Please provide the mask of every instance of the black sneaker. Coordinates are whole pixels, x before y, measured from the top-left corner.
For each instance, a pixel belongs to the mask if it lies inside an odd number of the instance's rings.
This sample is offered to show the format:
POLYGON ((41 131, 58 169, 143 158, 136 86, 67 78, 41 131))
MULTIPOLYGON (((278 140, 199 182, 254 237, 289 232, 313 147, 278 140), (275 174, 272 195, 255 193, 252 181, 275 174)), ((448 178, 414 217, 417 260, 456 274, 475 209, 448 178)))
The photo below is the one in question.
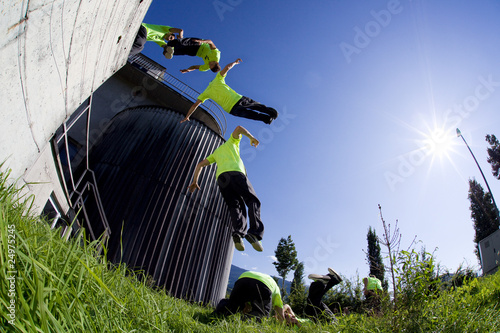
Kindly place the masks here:
POLYGON ((239 251, 244 251, 245 249, 245 247, 241 237, 239 235, 235 234, 231 237, 233 237, 233 241, 236 249, 239 251))
POLYGON ((311 274, 307 277, 310 279, 321 282, 325 284, 329 282, 331 279, 332 278, 328 275, 311 274))
POLYGON ((328 268, 329 274, 327 274, 338 281, 338 283, 342 282, 342 278, 340 276, 336 271, 331 268, 328 268))
POLYGON ((263 251, 263 247, 261 243, 257 238, 257 237, 251 234, 247 234, 245 237, 245 238, 252 246, 256 251, 261 252, 263 251))

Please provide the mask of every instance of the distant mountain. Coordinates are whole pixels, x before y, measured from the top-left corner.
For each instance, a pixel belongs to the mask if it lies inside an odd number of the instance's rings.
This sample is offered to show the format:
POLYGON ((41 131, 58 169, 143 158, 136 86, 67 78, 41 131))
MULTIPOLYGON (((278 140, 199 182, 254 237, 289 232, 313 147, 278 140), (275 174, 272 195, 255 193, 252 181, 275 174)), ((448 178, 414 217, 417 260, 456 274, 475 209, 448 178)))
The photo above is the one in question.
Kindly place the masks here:
MULTIPOLYGON (((243 272, 248 271, 245 269, 241 268, 231 264, 231 268, 229 276, 227 292, 229 294, 233 287, 236 281, 243 272)), ((289 295, 291 287, 291 282, 289 281, 285 281, 285 287, 289 295)), ((278 280, 278 284, 281 288, 282 279, 280 277, 278 280)), ((277 278, 277 273, 276 275, 272 275, 273 277, 276 276, 277 278)))

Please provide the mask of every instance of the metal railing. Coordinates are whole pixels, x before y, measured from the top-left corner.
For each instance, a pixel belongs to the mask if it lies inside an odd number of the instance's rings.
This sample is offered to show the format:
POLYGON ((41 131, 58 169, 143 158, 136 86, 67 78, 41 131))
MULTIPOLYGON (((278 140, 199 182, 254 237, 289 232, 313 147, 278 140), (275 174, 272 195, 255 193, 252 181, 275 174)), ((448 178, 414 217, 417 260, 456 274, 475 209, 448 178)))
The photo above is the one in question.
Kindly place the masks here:
MULTIPOLYGON (((149 58, 141 54, 138 54, 133 56, 129 57, 128 62, 136 64, 143 68, 147 74, 169 87, 180 94, 195 102, 200 93, 183 82, 173 76, 166 71, 166 68, 160 65, 149 58)), ((225 111, 217 104, 211 100, 206 100, 200 107, 206 110, 211 115, 212 115, 217 122, 221 130, 222 135, 224 136, 226 131, 227 123, 225 116, 225 111)))
POLYGON ((92 94, 61 126, 56 132, 52 139, 52 143, 55 160, 61 176, 61 182, 70 206, 74 211, 79 213, 82 220, 86 223, 86 227, 92 240, 96 240, 101 237, 104 243, 110 234, 110 229, 102 203, 98 189, 95 175, 89 164, 89 132, 92 94), (70 150, 70 131, 77 122, 84 122, 85 132, 84 142, 78 142, 82 145, 76 154, 72 154, 70 150), (91 221, 87 212, 86 204, 89 199, 96 205, 99 217, 104 233, 103 235, 96 235, 91 225, 97 221, 91 221))

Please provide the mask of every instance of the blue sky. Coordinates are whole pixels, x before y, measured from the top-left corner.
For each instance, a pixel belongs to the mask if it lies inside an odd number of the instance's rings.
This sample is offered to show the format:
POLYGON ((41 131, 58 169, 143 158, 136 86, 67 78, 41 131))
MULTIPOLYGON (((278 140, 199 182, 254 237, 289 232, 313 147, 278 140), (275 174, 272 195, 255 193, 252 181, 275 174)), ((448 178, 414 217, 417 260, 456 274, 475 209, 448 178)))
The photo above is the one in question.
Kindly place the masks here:
MULTIPOLYGON (((474 177, 486 188, 476 165, 462 140, 455 135, 455 128, 459 128, 479 161, 494 195, 500 200, 500 182, 492 176, 487 159, 485 134, 500 135, 500 34, 500 1, 426 1, 422 0, 380 1, 262 1, 258 0, 182 1, 164 1, 154 0, 143 22, 183 28, 185 37, 211 38, 221 52, 221 67, 239 57, 244 61, 229 72, 226 81, 237 92, 277 109, 281 116, 271 125, 227 115, 228 127, 226 138, 235 126, 243 125, 262 141, 255 151, 244 139, 240 148, 249 177, 262 203, 262 216, 265 226, 264 253, 257 253, 249 245, 244 253, 234 251, 233 265, 277 275, 273 262, 274 252, 280 239, 292 235, 301 262, 305 262, 305 274, 326 272, 329 266, 348 278, 366 275, 369 271, 364 251, 367 247, 366 235, 370 225, 381 237, 383 233, 378 204, 382 206, 383 218, 394 227, 397 219, 402 238, 401 249, 406 249, 415 237, 429 252, 433 252, 444 269, 455 270, 461 264, 477 268, 468 198, 468 179, 474 177)), ((166 60, 155 43, 147 43, 143 53, 166 67, 169 73, 201 92, 214 77, 212 72, 196 72, 181 74, 179 70, 200 62, 200 58, 184 56, 166 60)))

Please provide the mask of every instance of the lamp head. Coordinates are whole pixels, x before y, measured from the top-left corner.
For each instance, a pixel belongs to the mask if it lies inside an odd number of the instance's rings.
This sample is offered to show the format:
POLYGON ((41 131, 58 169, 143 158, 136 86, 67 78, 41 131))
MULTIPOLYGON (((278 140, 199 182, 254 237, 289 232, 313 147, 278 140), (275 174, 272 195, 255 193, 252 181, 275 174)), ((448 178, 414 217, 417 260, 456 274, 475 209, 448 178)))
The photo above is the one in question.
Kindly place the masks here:
POLYGON ((456 129, 457 137, 460 137, 461 135, 461 133, 459 129, 458 128, 456 129))

